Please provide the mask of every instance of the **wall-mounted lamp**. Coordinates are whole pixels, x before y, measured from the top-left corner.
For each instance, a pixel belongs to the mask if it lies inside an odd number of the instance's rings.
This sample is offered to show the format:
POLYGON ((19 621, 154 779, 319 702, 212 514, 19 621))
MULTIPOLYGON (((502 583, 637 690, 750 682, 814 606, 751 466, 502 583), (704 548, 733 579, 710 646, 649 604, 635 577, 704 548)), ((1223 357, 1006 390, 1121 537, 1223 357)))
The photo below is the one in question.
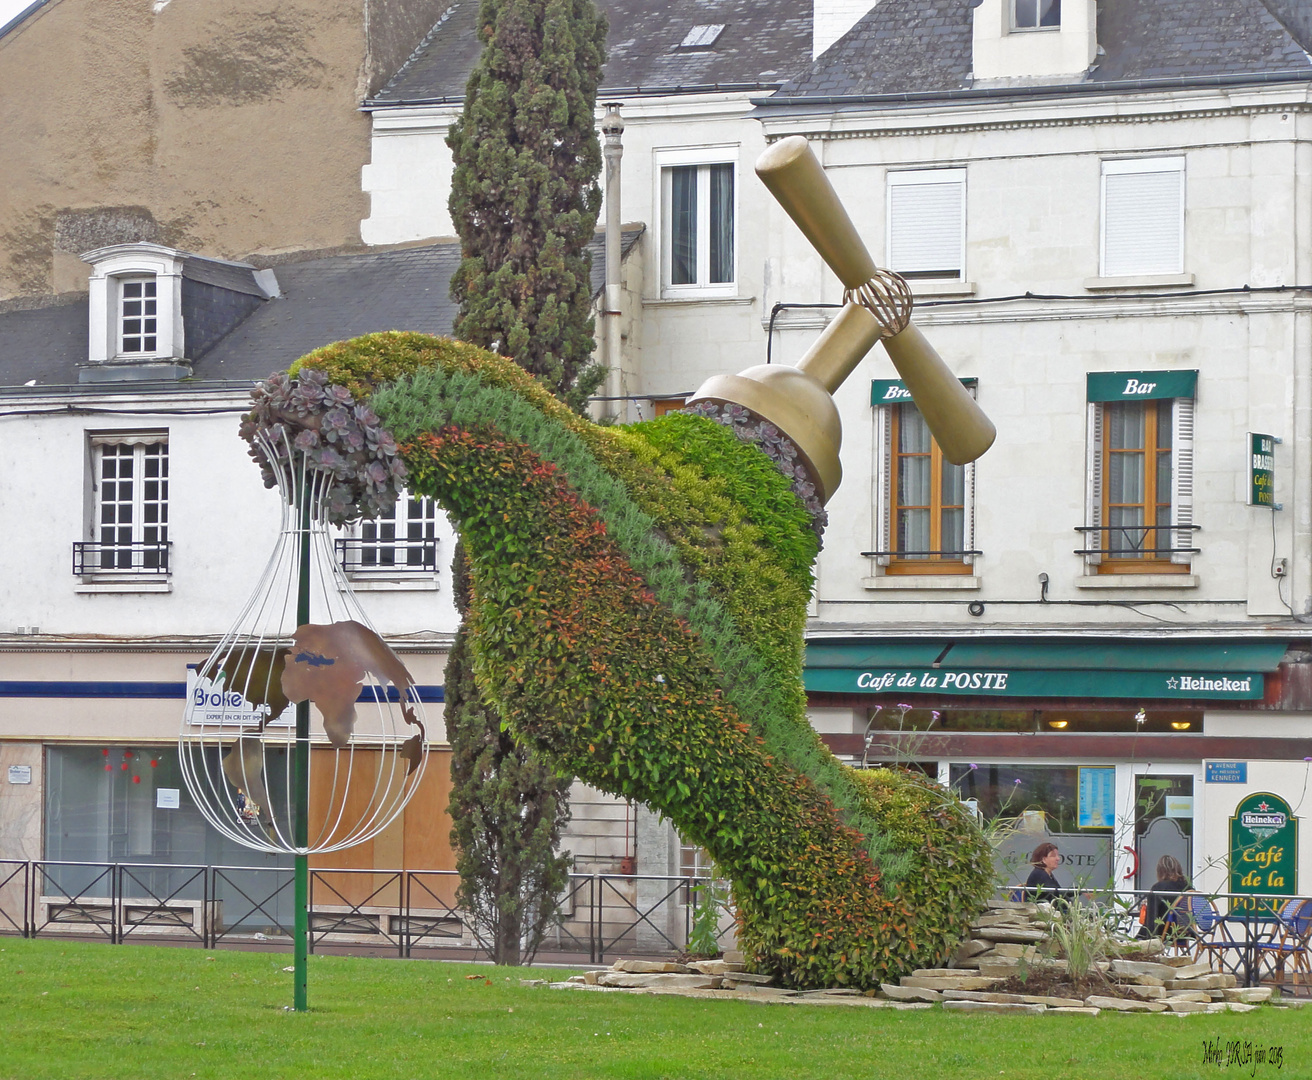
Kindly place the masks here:
POLYGON ((1190 721, 1172 721, 1170 727, 1175 730, 1181 731, 1190 729, 1192 725, 1190 721))
POLYGON ((1069 721, 1062 719, 1057 720, 1050 720, 1047 722, 1050 727, 1057 729, 1065 729, 1068 725, 1069 721))

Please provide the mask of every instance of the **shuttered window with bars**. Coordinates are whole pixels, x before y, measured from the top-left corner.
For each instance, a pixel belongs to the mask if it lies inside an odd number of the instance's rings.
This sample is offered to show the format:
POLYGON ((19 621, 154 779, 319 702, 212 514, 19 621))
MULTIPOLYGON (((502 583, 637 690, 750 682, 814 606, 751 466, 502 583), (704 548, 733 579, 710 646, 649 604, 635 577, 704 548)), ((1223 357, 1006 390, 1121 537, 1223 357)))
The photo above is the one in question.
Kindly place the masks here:
POLYGON ((965 205, 966 173, 964 169, 935 169, 889 173, 887 197, 887 262, 890 267, 909 279, 965 280, 965 205))
POLYGON ((1102 167, 1101 275, 1105 278, 1150 275, 1176 275, 1184 272, 1184 222, 1185 160, 1182 156, 1165 158, 1104 161, 1102 167))
POLYGON ((975 469, 974 463, 958 467, 945 459, 917 407, 909 401, 875 407, 875 444, 876 448, 874 517, 875 549, 872 553, 885 575, 968 575, 973 574, 975 469))
POLYGON ((1193 513, 1194 401, 1196 372, 1104 373, 1090 379, 1085 525, 1080 531, 1086 540, 1080 552, 1092 574, 1189 574, 1196 547, 1193 513), (1128 395, 1113 396, 1121 384, 1133 388, 1128 395))

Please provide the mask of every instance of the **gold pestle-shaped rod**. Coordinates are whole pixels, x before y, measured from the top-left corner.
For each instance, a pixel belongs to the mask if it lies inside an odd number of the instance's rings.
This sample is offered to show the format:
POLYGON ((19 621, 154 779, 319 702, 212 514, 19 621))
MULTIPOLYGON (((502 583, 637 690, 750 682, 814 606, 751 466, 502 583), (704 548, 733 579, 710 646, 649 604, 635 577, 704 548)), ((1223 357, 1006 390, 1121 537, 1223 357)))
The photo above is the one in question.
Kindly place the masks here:
POLYGON ((983 455, 997 436, 994 426, 917 328, 909 322, 911 297, 903 279, 876 266, 806 139, 795 135, 771 145, 757 161, 756 173, 846 288, 848 303, 797 366, 815 377, 833 394, 876 340, 880 339, 944 454, 954 464, 962 465, 983 455))

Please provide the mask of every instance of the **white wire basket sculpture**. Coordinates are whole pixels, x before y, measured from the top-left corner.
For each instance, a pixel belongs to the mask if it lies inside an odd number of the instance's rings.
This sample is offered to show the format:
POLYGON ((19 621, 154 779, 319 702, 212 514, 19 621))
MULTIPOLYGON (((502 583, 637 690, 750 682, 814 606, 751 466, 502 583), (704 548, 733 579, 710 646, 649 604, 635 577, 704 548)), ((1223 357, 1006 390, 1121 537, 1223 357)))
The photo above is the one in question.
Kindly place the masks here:
POLYGON ((426 718, 418 690, 402 662, 371 626, 333 553, 326 510, 335 474, 312 466, 284 430, 277 427, 259 436, 260 445, 273 470, 282 499, 282 523, 276 546, 250 599, 210 657, 191 674, 179 742, 181 767, 191 796, 207 821, 227 838, 256 851, 302 854, 334 852, 372 840, 397 818, 420 784, 427 762, 426 718))

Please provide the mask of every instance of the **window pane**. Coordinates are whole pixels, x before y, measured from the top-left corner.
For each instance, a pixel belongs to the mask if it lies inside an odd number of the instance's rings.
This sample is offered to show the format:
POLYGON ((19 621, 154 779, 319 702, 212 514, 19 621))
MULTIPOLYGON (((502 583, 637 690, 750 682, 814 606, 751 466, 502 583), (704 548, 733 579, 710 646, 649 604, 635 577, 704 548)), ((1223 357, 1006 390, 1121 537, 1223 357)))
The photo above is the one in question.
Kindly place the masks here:
MULTIPOLYGON (((897 551, 902 552, 927 552, 930 548, 930 510, 926 509, 899 509, 897 516, 897 551)), ((923 558, 928 557, 923 555, 912 555, 907 558, 923 558)))
POLYGON ((931 459, 927 456, 906 456, 899 459, 898 467, 899 505, 906 507, 929 507, 931 500, 931 459))
POLYGON ((965 486, 965 466, 954 465, 945 458, 941 462, 941 502, 946 507, 957 507, 964 506, 965 486))
POLYGON ((1015 27, 1026 28, 1056 26, 1060 26, 1060 0, 1015 0, 1015 27))
POLYGON ((671 285, 697 284, 697 255, 696 239, 697 219, 697 168, 692 166, 669 168, 670 182, 670 216, 671 285))
POLYGON ((1103 273, 1106 277, 1142 274, 1177 274, 1183 272, 1182 238, 1183 170, 1176 164, 1157 172, 1105 173, 1104 178, 1103 273))
POLYGON ((964 171, 951 170, 929 177, 924 174, 891 176, 889 182, 889 229, 888 256, 891 268, 910 278, 960 277, 964 223, 964 171))
POLYGON ((928 454, 931 450, 932 437, 922 415, 914 405, 904 404, 899 406, 898 427, 899 436, 898 443, 898 453, 928 454))
POLYGON ((730 283, 734 280, 733 233, 734 221, 733 166, 729 164, 709 166, 710 183, 710 283, 730 283))
POLYGON ((946 552, 960 552, 964 550, 964 509, 946 509, 942 510, 942 530, 941 549, 946 552))

